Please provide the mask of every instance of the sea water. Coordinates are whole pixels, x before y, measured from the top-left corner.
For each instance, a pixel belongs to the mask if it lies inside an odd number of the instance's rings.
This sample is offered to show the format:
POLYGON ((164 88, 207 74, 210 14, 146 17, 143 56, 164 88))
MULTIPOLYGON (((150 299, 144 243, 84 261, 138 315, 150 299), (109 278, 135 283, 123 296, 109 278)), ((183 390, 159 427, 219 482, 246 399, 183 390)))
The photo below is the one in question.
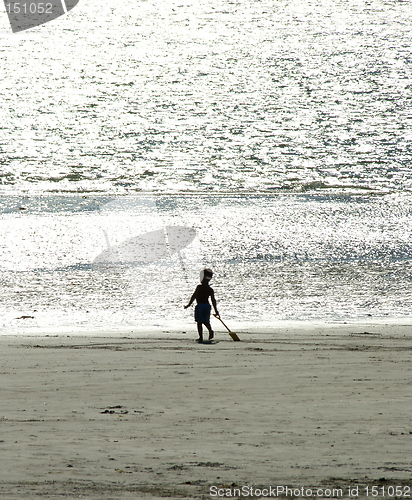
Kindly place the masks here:
POLYGON ((409 318, 411 309, 412 208, 411 137, 412 60, 410 55, 412 11, 408 2, 364 1, 149 1, 141 2, 121 0, 114 5, 83 1, 66 16, 18 35, 7 32, 7 15, 0 16, 2 63, 0 143, 0 331, 6 333, 67 329, 73 331, 189 328, 192 311, 183 309, 197 283, 202 266, 214 268, 213 282, 221 316, 237 325, 275 324, 281 321, 347 321, 409 318), (193 229, 196 238, 177 252, 166 243, 168 255, 158 260, 136 258, 98 264, 95 259, 108 249, 156 231, 166 235, 166 227, 193 229))

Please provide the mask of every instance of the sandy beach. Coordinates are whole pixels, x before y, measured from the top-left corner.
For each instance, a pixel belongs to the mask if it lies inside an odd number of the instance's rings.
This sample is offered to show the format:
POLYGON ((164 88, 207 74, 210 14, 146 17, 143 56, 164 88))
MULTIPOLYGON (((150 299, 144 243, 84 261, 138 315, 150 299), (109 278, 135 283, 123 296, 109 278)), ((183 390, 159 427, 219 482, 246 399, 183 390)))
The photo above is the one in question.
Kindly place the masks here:
POLYGON ((344 498, 394 498, 396 490, 403 499, 412 496, 411 351, 411 324, 370 324, 286 327, 265 331, 238 331, 242 342, 233 342, 227 333, 218 332, 216 344, 197 345, 194 332, 173 332, 150 338, 128 334, 113 337, 68 335, 35 337, 1 336, 0 497, 8 500, 41 498, 140 499, 196 499, 257 497, 310 497, 344 498))

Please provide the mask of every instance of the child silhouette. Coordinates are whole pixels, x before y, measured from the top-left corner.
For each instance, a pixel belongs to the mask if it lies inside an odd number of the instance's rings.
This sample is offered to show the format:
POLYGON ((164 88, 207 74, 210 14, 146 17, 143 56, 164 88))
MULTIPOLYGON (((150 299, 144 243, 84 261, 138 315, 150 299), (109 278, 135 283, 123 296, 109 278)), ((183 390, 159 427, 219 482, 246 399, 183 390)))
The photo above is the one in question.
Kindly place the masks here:
POLYGON ((209 340, 214 339, 214 333, 210 324, 210 320, 211 306, 208 299, 210 298, 215 311, 216 316, 219 316, 215 299, 214 290, 210 287, 209 282, 212 279, 213 273, 211 269, 206 268, 201 271, 200 276, 201 284, 197 286, 188 304, 183 308, 187 309, 196 299, 195 313, 194 314, 199 335, 198 342, 203 343, 203 323, 209 331, 209 340))

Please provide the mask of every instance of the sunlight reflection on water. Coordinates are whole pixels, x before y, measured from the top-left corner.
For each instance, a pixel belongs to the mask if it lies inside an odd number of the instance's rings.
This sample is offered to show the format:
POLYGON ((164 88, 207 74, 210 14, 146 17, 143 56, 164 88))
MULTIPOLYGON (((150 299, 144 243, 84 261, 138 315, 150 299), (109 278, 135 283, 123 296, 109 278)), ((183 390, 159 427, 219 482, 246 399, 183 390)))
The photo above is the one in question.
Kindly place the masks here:
POLYGON ((141 197, 129 197, 118 200, 105 197, 100 205, 97 197, 82 198, 58 197, 32 199, 23 212, 9 208, 2 218, 1 262, 2 304, 3 311, 49 311, 49 317, 42 321, 58 321, 66 315, 68 323, 114 324, 121 318, 121 324, 133 326, 144 321, 153 322, 158 316, 179 322, 185 319, 181 306, 188 299, 198 279, 199 268, 207 264, 215 270, 214 284, 221 308, 227 317, 248 322, 254 321, 323 319, 333 320, 374 316, 408 316, 412 303, 411 257, 412 201, 408 197, 332 196, 309 195, 267 196, 161 196, 155 197, 155 205, 141 203, 141 197), (196 239, 181 251, 181 262, 176 254, 157 262, 95 266, 92 261, 105 247, 103 228, 113 242, 120 242, 167 225, 194 228, 196 239), (71 211, 59 210, 66 198, 71 201, 71 211))
POLYGON ((182 308, 198 279, 199 268, 207 263, 215 269, 215 287, 225 315, 245 321, 284 319, 339 319, 378 316, 405 317, 410 312, 411 212, 411 35, 412 11, 408 2, 321 0, 238 2, 215 0, 187 3, 175 0, 135 2, 120 0, 115 5, 84 0, 69 15, 19 36, 1 36, 2 61, 0 191, 0 273, 4 324, 19 328, 15 318, 27 312, 41 325, 125 325, 188 320, 182 308), (196 239, 180 253, 158 262, 97 268, 91 263, 108 246, 170 226, 181 226, 196 231, 196 239), (156 203, 144 214, 135 204, 150 192, 156 203))

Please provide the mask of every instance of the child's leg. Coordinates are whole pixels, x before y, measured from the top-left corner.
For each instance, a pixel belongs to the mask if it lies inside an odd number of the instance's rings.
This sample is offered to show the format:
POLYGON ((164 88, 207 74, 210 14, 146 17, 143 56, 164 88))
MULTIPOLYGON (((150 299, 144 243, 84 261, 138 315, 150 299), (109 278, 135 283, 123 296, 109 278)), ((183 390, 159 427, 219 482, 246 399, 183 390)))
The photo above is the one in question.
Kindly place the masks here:
POLYGON ((212 340, 214 337, 214 333, 211 327, 210 323, 206 323, 205 325, 207 328, 209 332, 209 340, 212 340))
POLYGON ((203 341, 203 331, 202 324, 201 322, 197 322, 197 327, 199 335, 199 339, 197 340, 202 341, 203 341))

